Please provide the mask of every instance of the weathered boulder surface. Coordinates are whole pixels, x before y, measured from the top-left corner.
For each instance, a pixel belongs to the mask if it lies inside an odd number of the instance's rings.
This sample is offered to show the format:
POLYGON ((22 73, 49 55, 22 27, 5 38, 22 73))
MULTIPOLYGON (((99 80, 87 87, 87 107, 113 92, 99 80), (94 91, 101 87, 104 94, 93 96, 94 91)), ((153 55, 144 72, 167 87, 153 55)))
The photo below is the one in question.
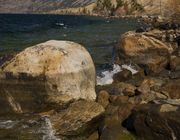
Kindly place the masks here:
POLYGON ((104 109, 101 105, 97 103, 92 101, 87 101, 81 100, 71 104, 68 108, 62 111, 55 115, 51 116, 50 117, 50 121, 51 119, 52 126, 56 131, 56 135, 58 135, 63 138, 74 139, 75 139, 78 137, 86 137, 93 133, 98 127, 98 126, 101 121, 103 114, 105 110, 104 109))
POLYGON ((52 104, 55 105, 61 105, 70 101, 79 99, 94 100, 96 99, 95 88, 95 68, 91 57, 84 47, 78 44, 72 42, 64 41, 58 41, 53 40, 40 44, 36 45, 32 47, 26 49, 15 56, 12 60, 8 61, 1 66, 0 69, 0 113, 9 112, 20 112, 39 111, 52 104))
POLYGON ((151 73, 149 72, 157 73, 161 72, 163 68, 164 68, 167 66, 169 59, 170 53, 172 53, 173 49, 165 44, 159 40, 152 37, 149 37, 145 35, 139 33, 129 32, 128 32, 123 35, 122 36, 120 40, 119 45, 117 45, 117 50, 120 61, 123 57, 126 61, 128 57, 129 58, 131 62, 132 61, 141 66, 145 69, 146 72, 151 73))
POLYGON ((105 108, 108 106, 109 102, 109 98, 110 96, 108 92, 104 90, 103 90, 99 92, 97 98, 97 102, 103 106, 105 108))
POLYGON ((170 97, 170 98, 175 99, 180 99, 180 79, 174 79, 176 80, 171 80, 166 84, 162 87, 162 89, 163 91, 168 93, 170 97))
POLYGON ((120 72, 115 74, 113 77, 114 82, 120 82, 123 81, 121 82, 128 80, 132 78, 132 72, 126 69, 122 69, 124 70, 120 72))
POLYGON ((170 67, 172 71, 180 71, 180 57, 176 56, 171 56, 170 63, 170 67))
POLYGON ((156 139, 172 140, 176 140, 180 139, 180 133, 179 135, 180 129, 180 111, 179 106, 175 106, 168 104, 143 104, 133 110, 132 114, 130 116, 127 120, 123 122, 124 127, 125 126, 130 130, 136 133, 140 138, 141 139, 151 140, 156 139))
POLYGON ((126 102, 126 103, 119 102, 118 104, 114 103, 113 103, 109 105, 108 106, 105 113, 106 114, 104 120, 102 122, 100 132, 100 140, 118 140, 122 139, 133 140, 133 135, 132 135, 125 130, 122 126, 122 122, 130 115, 131 111, 131 109, 135 106, 131 104, 130 104, 126 102))

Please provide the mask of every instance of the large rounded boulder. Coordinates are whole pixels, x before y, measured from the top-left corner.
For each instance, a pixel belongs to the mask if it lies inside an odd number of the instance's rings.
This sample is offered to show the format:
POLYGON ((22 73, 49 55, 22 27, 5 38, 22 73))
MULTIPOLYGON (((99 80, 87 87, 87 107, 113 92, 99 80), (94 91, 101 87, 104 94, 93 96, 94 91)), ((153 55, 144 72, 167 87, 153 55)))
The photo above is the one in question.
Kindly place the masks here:
POLYGON ((132 61, 141 66, 149 73, 159 73, 162 69, 166 67, 168 63, 170 54, 173 50, 168 46, 159 40, 152 37, 149 37, 145 35, 138 33, 130 32, 128 32, 123 35, 122 36, 118 45, 117 46, 118 55, 121 61, 123 57, 126 61, 128 58, 132 61))
POLYGON ((20 112, 39 111, 46 108, 51 105, 56 106, 65 104, 78 99, 92 100, 96 100, 95 87, 95 68, 91 57, 84 47, 76 43, 65 41, 58 41, 53 40, 40 44, 36 45, 26 49, 18 54, 12 59, 3 64, 0 68, 0 109, 0 113, 7 112, 20 112))

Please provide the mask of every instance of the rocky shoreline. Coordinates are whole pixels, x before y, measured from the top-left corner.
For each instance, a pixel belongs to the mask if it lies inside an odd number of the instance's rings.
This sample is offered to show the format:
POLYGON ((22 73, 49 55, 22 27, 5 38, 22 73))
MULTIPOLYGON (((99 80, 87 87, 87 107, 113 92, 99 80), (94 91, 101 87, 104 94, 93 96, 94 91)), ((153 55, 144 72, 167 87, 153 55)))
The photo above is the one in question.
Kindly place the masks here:
POLYGON ((36 114, 38 118, 45 117, 49 119, 55 132, 56 137, 61 139, 76 140, 130 140, 143 139, 150 140, 155 139, 176 140, 180 139, 180 46, 180 32, 179 23, 176 27, 174 23, 154 22, 147 21, 151 27, 130 31, 122 35, 115 49, 117 54, 115 64, 121 66, 121 71, 117 71, 113 76, 113 83, 108 85, 95 86, 96 83, 95 78, 96 77, 94 65, 88 52, 80 45, 72 42, 60 41, 50 41, 28 48, 14 56, 6 55, 0 58, 0 106, 1 104, 0 114, 4 115, 10 113, 22 115, 28 113, 36 114), (127 64, 138 72, 134 73, 122 65, 127 64))

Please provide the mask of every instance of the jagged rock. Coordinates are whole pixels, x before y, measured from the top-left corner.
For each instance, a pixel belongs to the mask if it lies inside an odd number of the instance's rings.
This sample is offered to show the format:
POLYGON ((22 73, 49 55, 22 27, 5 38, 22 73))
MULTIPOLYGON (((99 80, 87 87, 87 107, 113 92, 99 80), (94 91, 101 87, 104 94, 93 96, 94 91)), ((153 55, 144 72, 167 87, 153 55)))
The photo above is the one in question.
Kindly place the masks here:
POLYGON ((107 110, 106 108, 105 118, 101 125, 100 134, 100 140, 111 140, 128 139, 132 140, 135 138, 130 134, 122 127, 121 123, 130 115, 131 111, 131 110, 134 106, 134 105, 127 103, 118 103, 120 104, 113 106, 115 105, 108 105, 107 110))
POLYGON ((56 132, 56 136, 57 135, 63 138, 75 139, 77 137, 86 137, 93 133, 97 128, 99 123, 100 123, 104 112, 105 111, 103 107, 97 103, 92 101, 85 101, 81 100, 73 103, 66 109, 52 116, 50 116, 50 119, 52 123, 52 126, 56 132))
POLYGON ((9 54, 1 56, 0 57, 0 67, 2 65, 7 61, 11 60, 14 56, 12 54, 8 55, 9 54))
POLYGON ((130 83, 120 82, 118 83, 114 83, 110 85, 105 86, 97 87, 97 91, 105 90, 110 94, 110 98, 113 97, 111 98, 115 97, 115 98, 122 95, 132 97, 130 96, 135 96, 136 86, 135 86, 132 84, 130 83))
POLYGON ((150 77, 152 78, 145 78, 139 87, 137 88, 136 93, 137 96, 133 98, 130 98, 130 102, 132 103, 139 104, 147 103, 152 101, 156 99, 165 99, 169 98, 169 94, 167 92, 163 92, 162 90, 162 86, 167 82, 165 80, 157 79, 158 78, 154 78, 150 77))
POLYGON ((161 41, 167 45, 168 47, 172 49, 172 52, 176 51, 178 48, 178 43, 177 36, 180 32, 180 30, 163 30, 156 29, 146 32, 144 32, 143 35, 150 37, 152 37, 161 41))
POLYGON ((127 81, 126 82, 138 87, 139 86, 140 86, 142 82, 145 78, 144 71, 145 70, 141 69, 137 72, 139 73, 134 74, 132 77, 132 78, 127 81))
POLYGON ((108 89, 110 94, 113 95, 121 95, 130 96, 134 96, 135 94, 136 87, 131 84, 122 82, 118 83, 111 85, 112 86, 108 89))
POLYGON ((152 78, 145 78, 141 84, 137 89, 137 92, 140 94, 144 94, 149 93, 152 91, 150 90, 156 91, 157 91, 157 92, 161 90, 161 88, 163 85, 164 84, 167 82, 160 79, 152 78))
POLYGON ((170 55, 171 52, 172 54, 173 49, 162 42, 152 37, 148 37, 139 33, 129 32, 128 32, 121 36, 119 45, 117 45, 117 50, 119 58, 123 59, 127 59, 128 58, 132 61, 136 63, 144 69, 147 74, 152 73, 158 73, 160 72, 167 66, 168 62, 168 58, 170 55))
POLYGON ((99 140, 99 135, 97 131, 95 132, 88 137, 87 140, 99 140))
POLYGON ((168 112, 177 111, 178 107, 176 106, 175 106, 168 104, 163 104, 162 106, 161 104, 160 111, 161 112, 168 112))
POLYGON ((171 70, 176 71, 180 71, 180 57, 175 56, 171 56, 170 62, 170 66, 171 70))
POLYGON ((140 137, 140 139, 144 139, 148 140, 157 139, 172 140, 176 140, 180 139, 180 133, 179 135, 180 129, 180 111, 179 106, 175 106, 164 104, 160 105, 152 104, 148 104, 144 105, 144 104, 138 107, 133 109, 132 113, 127 120, 123 122, 123 127, 124 125, 127 129, 136 133, 136 135, 140 137))
POLYGON ((118 95, 111 95, 109 101, 110 99, 111 104, 116 105, 114 106, 121 105, 123 103, 127 103, 129 98, 128 96, 118 95))
POLYGON ((180 71, 173 71, 175 72, 170 72, 169 74, 169 78, 172 79, 180 79, 180 71))
POLYGON ((105 109, 109 103, 109 93, 106 91, 100 91, 98 94, 97 98, 97 102, 103 106, 105 109))
POLYGON ((117 73, 113 76, 114 82, 123 82, 132 78, 132 72, 126 69, 122 69, 124 70, 122 71, 118 73, 117 73))
POLYGON ((136 28, 136 33, 139 33, 146 32, 146 29, 142 27, 141 27, 137 29, 136 28))
POLYGON ((162 91, 167 92, 169 94, 170 98, 175 99, 180 99, 180 79, 175 79, 177 80, 172 80, 168 82, 168 83, 163 86, 162 91))
POLYGON ((74 100, 82 99, 91 100, 96 100, 95 85, 95 68, 92 59, 88 52, 80 45, 72 42, 64 41, 56 41, 52 40, 26 49, 15 56, 12 60, 7 62, 0 67, 0 105, 1 107, 0 112, 21 112, 38 111, 38 113, 41 109, 48 108, 46 107, 52 105, 56 107, 63 105, 74 100))
POLYGON ((102 134, 100 138, 100 140, 136 140, 136 138, 133 134, 129 132, 120 125, 122 124, 116 124, 118 125, 109 128, 105 128, 105 129, 102 134))

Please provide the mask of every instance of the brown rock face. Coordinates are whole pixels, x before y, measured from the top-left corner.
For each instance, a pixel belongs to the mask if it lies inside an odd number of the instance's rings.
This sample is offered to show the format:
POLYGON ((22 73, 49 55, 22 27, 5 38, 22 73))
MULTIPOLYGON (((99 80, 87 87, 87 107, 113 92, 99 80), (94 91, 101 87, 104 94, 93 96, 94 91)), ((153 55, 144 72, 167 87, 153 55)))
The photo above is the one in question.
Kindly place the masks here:
POLYGON ((104 90, 105 91, 100 91, 98 94, 97 98, 97 102, 103 106, 105 108, 108 106, 109 102, 109 93, 108 92, 104 90))
POLYGON ((170 62, 170 66, 171 70, 176 71, 180 71, 180 57, 175 56, 171 56, 170 62))
POLYGON ((132 79, 132 72, 126 69, 122 69, 124 70, 114 75, 113 78, 115 82, 122 82, 130 79, 131 77, 132 79))
POLYGON ((180 139, 180 134, 179 136, 180 128, 180 114, 179 105, 178 107, 166 104, 161 105, 149 104, 145 104, 147 105, 142 105, 135 109, 134 110, 130 117, 124 122, 124 124, 129 130, 134 131, 135 131, 138 136, 142 139, 150 140, 157 139, 172 140, 176 140, 180 139))
POLYGON ((168 93, 170 97, 170 98, 175 99, 180 99, 180 79, 176 79, 178 80, 169 81, 162 89, 164 91, 168 93))
POLYGON ((122 36, 119 44, 117 47, 118 55, 121 61, 121 58, 127 59, 128 58, 139 65, 144 68, 147 73, 158 73, 162 71, 167 65, 168 63, 168 59, 169 55, 172 51, 172 49, 170 48, 162 42, 152 37, 148 37, 144 35, 132 32, 127 32, 129 33, 126 33, 122 36))
POLYGON ((95 130, 96 130, 98 125, 101 121, 100 122, 103 112, 104 114, 104 108, 100 105, 97 103, 90 101, 85 101, 81 100, 83 101, 78 101, 74 103, 71 104, 66 110, 62 111, 56 115, 50 117, 50 119, 52 123, 53 128, 56 130, 56 134, 60 136, 60 137, 64 137, 74 139, 79 136, 85 136, 90 134, 95 130))
POLYGON ((131 135, 123 128, 121 123, 129 116, 133 107, 133 105, 132 104, 124 103, 120 103, 116 106, 117 105, 108 105, 107 109, 106 110, 106 115, 101 127, 102 129, 100 131, 100 140, 116 140, 125 139, 132 140, 134 139, 132 135, 131 135))
POLYGON ((12 60, 5 63, 0 67, 0 107, 1 105, 0 113, 5 112, 15 112, 17 113, 33 111, 39 111, 45 108, 50 105, 60 106, 64 104, 68 103, 73 100, 83 99, 90 100, 96 100, 95 85, 95 70, 93 62, 90 55, 81 45, 72 42, 64 41, 56 41, 52 40, 26 49, 15 56, 12 60))

